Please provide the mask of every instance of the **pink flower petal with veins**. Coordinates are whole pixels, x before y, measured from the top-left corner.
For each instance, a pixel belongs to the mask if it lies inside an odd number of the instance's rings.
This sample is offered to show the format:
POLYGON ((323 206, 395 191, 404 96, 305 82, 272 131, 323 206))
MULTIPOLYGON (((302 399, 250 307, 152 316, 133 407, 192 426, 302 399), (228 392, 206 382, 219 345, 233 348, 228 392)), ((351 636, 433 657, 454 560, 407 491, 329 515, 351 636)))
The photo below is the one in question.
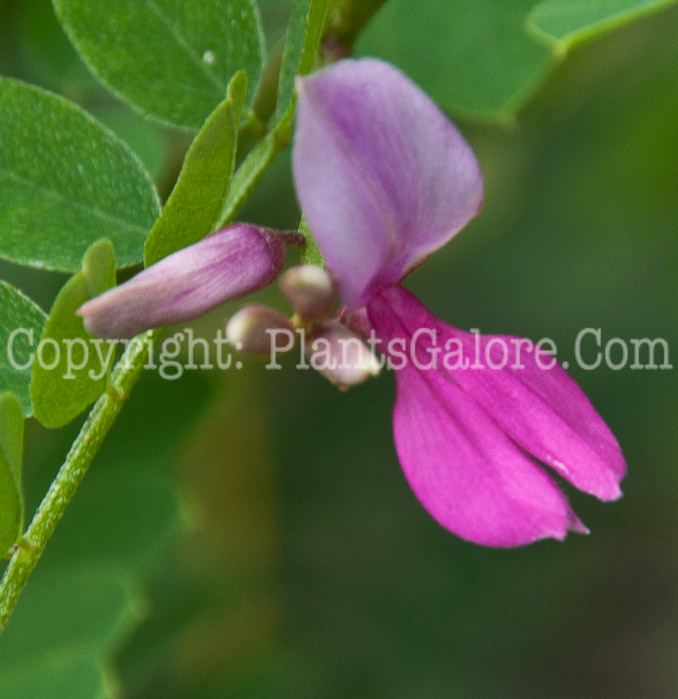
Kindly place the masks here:
MULTIPOLYGON (((368 305, 369 320, 376 333, 384 344, 401 337, 409 348, 417 330, 425 329, 414 353, 422 367, 429 363, 434 345, 429 330, 436 332, 435 345, 444 351, 446 341, 453 340, 461 347, 470 367, 448 370, 440 360, 436 368, 418 368, 410 361, 396 373, 397 397, 393 420, 396 446, 405 475, 422 504, 442 525, 469 541, 492 546, 517 546, 547 537, 563 539, 568 530, 585 531, 552 478, 532 457, 543 461, 576 487, 607 501, 620 496, 619 482, 625 474, 625 462, 615 438, 578 386, 559 366, 541 369, 534 352, 504 336, 483 336, 479 339, 480 355, 475 352, 476 337, 445 324, 434 316, 409 292, 396 285, 377 294, 368 305), (500 368, 505 357, 496 355, 503 343, 508 349, 506 368, 500 368)), ((546 354, 538 358, 548 367, 546 354)))
POLYGON ((345 60, 298 81, 299 102, 293 160, 296 189, 302 208, 330 269, 335 273, 344 304, 351 309, 363 306, 373 292, 400 280, 414 265, 443 245, 479 211, 483 197, 483 181, 476 158, 463 137, 436 105, 404 75, 389 64, 373 59, 345 60))

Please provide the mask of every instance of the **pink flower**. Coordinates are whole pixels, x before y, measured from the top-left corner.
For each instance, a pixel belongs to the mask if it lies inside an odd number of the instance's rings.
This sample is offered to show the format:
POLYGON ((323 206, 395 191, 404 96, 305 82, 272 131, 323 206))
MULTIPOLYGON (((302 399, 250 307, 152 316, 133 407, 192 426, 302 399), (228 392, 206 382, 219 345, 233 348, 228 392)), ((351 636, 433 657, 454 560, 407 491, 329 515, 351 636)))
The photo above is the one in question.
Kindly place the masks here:
POLYGON ((336 281, 348 316, 365 317, 389 359, 399 360, 393 340, 409 343, 417 336, 415 362, 409 361, 396 373, 397 395, 393 418, 395 444, 405 475, 422 504, 442 526, 470 541, 491 546, 518 546, 549 537, 563 540, 568 530, 587 532, 551 475, 556 473, 579 489, 603 500, 618 499, 626 465, 616 440, 584 394, 560 366, 544 369, 550 357, 525 341, 498 336, 476 336, 457 330, 436 318, 399 282, 465 225, 482 208, 483 184, 478 164, 468 144, 435 104, 395 68, 374 59, 346 60, 299 81, 299 109, 293 161, 297 192, 308 223, 336 281), (469 365, 424 367, 430 361, 434 331, 441 346, 447 341, 467 357, 469 365))

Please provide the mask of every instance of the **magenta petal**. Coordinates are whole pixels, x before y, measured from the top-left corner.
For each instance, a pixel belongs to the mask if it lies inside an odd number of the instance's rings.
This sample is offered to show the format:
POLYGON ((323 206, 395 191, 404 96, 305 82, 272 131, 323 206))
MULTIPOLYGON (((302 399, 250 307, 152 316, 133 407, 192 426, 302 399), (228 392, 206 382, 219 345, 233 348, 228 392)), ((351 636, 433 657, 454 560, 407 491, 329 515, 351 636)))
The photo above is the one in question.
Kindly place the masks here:
POLYGON ((395 444, 402 467, 410 485, 422 504, 440 524, 464 539, 488 546, 507 547, 524 545, 540 539, 551 537, 562 540, 569 530, 586 531, 570 508, 564 495, 542 469, 512 442, 473 399, 450 380, 435 372, 428 372, 409 367, 397 372, 397 396, 393 418, 395 444))
POLYGON ((480 210, 484 189, 478 164, 468 144, 435 104, 405 76, 390 65, 374 59, 345 60, 299 81, 299 105, 293 159, 296 188, 304 213, 331 270, 336 274, 344 304, 351 309, 363 305, 373 291, 398 281, 416 263, 444 244, 480 210))
MULTIPOLYGON (((422 503, 442 525, 470 541, 495 546, 515 546, 546 537, 563 538, 568 530, 585 531, 555 483, 527 452, 551 465, 575 486, 608 500, 619 495, 618 483, 624 472, 624 462, 615 439, 576 384, 561 369, 544 371, 524 357, 525 370, 460 368, 447 371, 439 354, 438 368, 419 369, 410 361, 396 375, 398 391, 394 415, 394 433, 398 454, 407 478, 422 503)), ((449 327, 433 316, 409 291, 394 286, 373 297, 368 306, 369 319, 378 337, 385 343, 399 338, 410 346, 417 330, 424 329, 436 332, 436 347, 444 347, 447 341, 457 341, 473 367, 473 335, 449 327)), ((414 353, 420 363, 428 363, 433 342, 428 332, 420 335, 414 353)), ((481 349, 493 338, 487 337, 481 340, 481 349)))
POLYGON ((404 327, 412 334, 419 327, 431 328, 437 332, 437 345, 442 348, 447 341, 457 341, 471 365, 484 368, 456 369, 451 372, 452 379, 484 409, 504 432, 521 447, 551 467, 576 487, 603 500, 615 500, 621 495, 619 484, 626 471, 625 462, 617 440, 575 381, 544 351, 539 352, 530 341, 508 336, 477 336, 461 331, 438 320, 409 291, 394 287, 383 294, 393 312, 399 316, 404 327), (479 351, 476 357, 476 343, 479 351))
POLYGON ((150 328, 192 320, 224 302, 253 292, 271 283, 283 267, 285 255, 285 243, 275 232, 246 224, 235 224, 210 235, 199 242, 169 256, 140 273, 127 282, 95 298, 82 306, 77 313, 83 318, 86 329, 93 335, 109 338, 128 338, 150 328))
MULTIPOLYGON (((557 362, 549 369, 540 368, 535 357, 536 348, 526 355, 524 346, 518 358, 513 341, 520 339, 504 336, 484 336, 480 338, 481 357, 495 355, 494 366, 503 361, 503 353, 497 357, 498 344, 488 345, 494 338, 510 349, 508 365, 504 370, 478 370, 454 372, 453 376, 462 388, 473 396, 516 443, 552 468, 579 489, 606 501, 618 499, 622 495, 619 483, 626 474, 625 461, 617 440, 578 385, 557 362)), ((475 338, 467 333, 456 331, 469 350, 475 338)), ((549 355, 541 351, 541 366, 549 366, 549 355)))

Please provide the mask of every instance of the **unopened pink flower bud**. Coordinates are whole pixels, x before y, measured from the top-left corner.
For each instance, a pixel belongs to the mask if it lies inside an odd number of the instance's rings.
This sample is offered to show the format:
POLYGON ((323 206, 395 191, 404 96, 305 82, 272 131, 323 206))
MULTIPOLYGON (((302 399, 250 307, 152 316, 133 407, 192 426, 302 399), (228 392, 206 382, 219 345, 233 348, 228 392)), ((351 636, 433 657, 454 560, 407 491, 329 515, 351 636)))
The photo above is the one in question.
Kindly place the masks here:
POLYGON ((379 361, 361 334, 336 321, 329 321, 306 338, 305 349, 312 367, 341 388, 348 388, 362 383, 371 376, 376 376, 382 368, 379 361))
POLYGON ((287 270, 280 279, 280 288, 292 305, 296 314, 304 321, 310 323, 320 321, 330 317, 336 302, 336 298, 333 280, 327 271, 320 267, 308 264, 304 264, 287 270))
POLYGON ((280 312, 262 305, 253 304, 244 307, 228 320, 226 327, 226 335, 228 340, 239 351, 252 354, 269 355, 272 351, 278 353, 291 350, 294 345, 294 330, 289 319, 280 312))
POLYGON ((123 284, 108 291, 83 305, 78 311, 88 332, 101 337, 114 338, 129 338, 147 329, 191 320, 225 302, 251 293, 271 283, 279 273, 284 263, 287 239, 274 231, 247 224, 237 223, 213 233, 199 242, 166 257, 123 284))

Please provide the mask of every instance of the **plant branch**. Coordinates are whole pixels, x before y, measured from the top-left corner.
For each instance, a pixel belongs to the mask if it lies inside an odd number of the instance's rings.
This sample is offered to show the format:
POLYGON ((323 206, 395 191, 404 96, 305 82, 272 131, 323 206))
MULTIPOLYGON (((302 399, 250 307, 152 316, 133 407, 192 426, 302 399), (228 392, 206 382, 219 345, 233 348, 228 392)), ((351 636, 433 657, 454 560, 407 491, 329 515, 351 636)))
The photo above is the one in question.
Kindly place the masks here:
MULTIPOLYGON (((148 331, 131 343, 114 369, 108 389, 96 402, 24 535, 16 544, 0 585, 0 632, 4 629, 32 572, 95 456, 142 372, 153 344, 162 334, 162 329, 148 331)), ((286 113, 250 152, 235 173, 229 194, 222 210, 217 226, 222 226, 233 218, 265 171, 281 150, 288 145, 291 139, 295 105, 293 101, 286 113)), ((331 0, 319 51, 321 63, 329 63, 350 53, 357 34, 386 0, 331 0)), ((263 94, 258 96, 258 107, 264 106, 263 111, 270 110, 278 82, 270 75, 263 94)), ((323 260, 311 239, 304 253, 306 258, 318 264, 323 260)), ((282 53, 282 44, 278 49, 273 66, 278 66, 282 53)))
POLYGON ((141 375, 152 345, 162 331, 152 330, 131 342, 113 371, 109 388, 96 402, 23 537, 15 548, 0 585, 0 631, 4 628, 30 576, 73 496, 132 389, 141 375))
POLYGON ((354 43, 358 35, 376 12, 385 4, 386 0, 330 0, 322 43, 322 56, 325 63, 347 56, 352 53, 354 43))

